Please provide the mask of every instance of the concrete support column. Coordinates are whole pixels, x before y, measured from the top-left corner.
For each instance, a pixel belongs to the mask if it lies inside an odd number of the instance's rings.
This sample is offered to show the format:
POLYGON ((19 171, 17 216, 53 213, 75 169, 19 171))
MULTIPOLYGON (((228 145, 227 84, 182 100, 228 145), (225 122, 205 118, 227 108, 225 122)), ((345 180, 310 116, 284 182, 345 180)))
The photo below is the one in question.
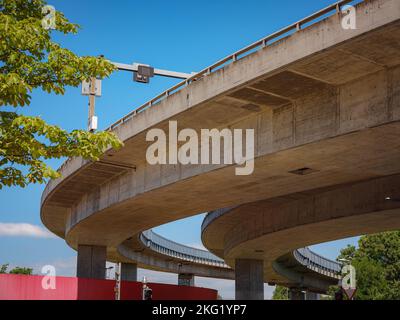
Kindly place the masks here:
POLYGON ((264 300, 264 290, 263 267, 263 260, 237 259, 235 262, 235 294, 236 300, 264 300))
POLYGON ((77 278, 101 279, 105 279, 106 275, 106 247, 104 246, 78 245, 77 271, 77 278))
POLYGON ((131 281, 136 282, 137 280, 137 264, 125 263, 121 263, 121 280, 124 281, 131 281))
POLYGON ((319 294, 314 292, 306 291, 305 298, 305 300, 320 300, 320 296, 319 294))
POLYGON ((178 285, 183 286, 195 286, 195 278, 194 274, 179 274, 178 277, 178 285))
POLYGON ((289 292, 289 300, 305 300, 305 293, 298 289, 290 289, 289 292))

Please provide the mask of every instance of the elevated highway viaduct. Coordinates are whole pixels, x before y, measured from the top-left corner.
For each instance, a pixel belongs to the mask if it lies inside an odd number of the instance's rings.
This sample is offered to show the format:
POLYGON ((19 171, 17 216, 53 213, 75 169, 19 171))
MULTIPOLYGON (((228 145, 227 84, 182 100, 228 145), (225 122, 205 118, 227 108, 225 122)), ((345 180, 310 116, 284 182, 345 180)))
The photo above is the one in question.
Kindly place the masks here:
MULTIPOLYGON (((253 268, 250 260, 255 260, 258 278, 254 280, 258 289, 261 281, 293 284, 299 280, 281 267, 277 259, 296 248, 349 235, 398 228, 396 213, 397 201, 382 202, 381 194, 375 189, 377 198, 371 198, 363 227, 340 231, 331 225, 342 220, 335 218, 338 211, 346 217, 357 212, 357 198, 347 198, 342 207, 335 209, 312 200, 305 206, 297 197, 314 197, 320 193, 394 177, 400 173, 400 20, 400 2, 396 0, 372 0, 361 2, 355 6, 357 29, 343 29, 340 7, 349 1, 343 1, 231 55, 150 101, 110 127, 126 144, 121 150, 107 150, 100 162, 91 162, 79 158, 69 159, 60 170, 62 178, 49 182, 42 196, 41 217, 44 225, 78 251, 78 277, 104 277, 105 260, 134 263, 138 252, 128 239, 138 239, 142 232, 159 225, 204 212, 240 206, 233 214, 239 213, 247 239, 231 236, 229 227, 221 229, 227 238, 213 238, 212 224, 203 231, 203 238, 208 248, 234 269, 239 287, 251 280, 242 275, 253 268), (146 133, 152 128, 163 129, 167 134, 170 121, 177 121, 178 129, 191 128, 201 133, 200 129, 255 129, 254 174, 244 176, 235 175, 235 166, 228 164, 208 165, 150 165, 146 160, 146 151, 152 143, 146 141, 146 133), (286 200, 291 208, 286 213, 275 208, 270 215, 267 203, 276 199, 286 200), (257 233, 249 227, 250 221, 258 221, 262 215, 265 223, 257 233), (277 230, 282 239, 269 242, 271 230, 277 230), (388 211, 393 212, 387 218, 390 224, 380 220, 388 211), (292 233, 288 243, 281 229, 292 233), (324 226, 316 229, 318 219, 324 220, 324 226), (260 250, 258 255, 253 255, 252 249, 260 250), (272 270, 274 258, 278 267, 272 270), (315 212, 313 220, 308 212, 315 212), (309 211, 301 213, 303 206, 309 211), (250 211, 252 218, 247 220, 250 211)), ((230 269, 208 269, 201 274, 217 277, 230 269)), ((397 185, 384 189, 393 198, 399 197, 397 185)), ((258 290, 246 291, 238 297, 260 297, 258 290)), ((146 259, 139 263, 151 268, 152 261, 146 259)), ((224 217, 215 221, 230 222, 224 217)))
MULTIPOLYGON (((194 280, 195 276, 217 277, 223 279, 235 279, 235 272, 226 264, 224 260, 207 251, 186 246, 167 239, 150 230, 144 232, 137 238, 133 238, 121 245, 119 251, 125 256, 147 268, 155 270, 174 272, 179 274, 178 283, 182 285, 194 285, 194 280)), ((280 284, 290 287, 297 297, 315 299, 317 293, 325 292, 329 285, 337 284, 340 277, 341 265, 338 263, 320 256, 307 248, 301 248, 287 253, 280 263, 282 267, 290 269, 292 273, 296 274, 297 279, 307 274, 311 277, 319 280, 313 281, 319 285, 311 286, 307 283, 297 281, 289 282, 287 281, 280 284), (306 292, 305 296, 302 291, 306 292)), ((222 212, 228 212, 230 209, 214 211, 209 214, 203 225, 203 231, 211 224, 212 220, 220 218, 222 212)), ((123 264, 126 266, 132 266, 132 264, 123 264)), ((127 280, 136 280, 131 278, 127 280)), ((277 284, 277 281, 272 284, 277 284)))
MULTIPOLYGON (((400 193, 400 174, 360 182, 306 191, 241 205, 233 208, 217 210, 208 214, 202 225, 202 239, 205 246, 212 252, 223 259, 230 266, 235 269, 237 290, 239 297, 249 297, 253 299, 263 297, 263 282, 284 285, 297 291, 304 290, 323 293, 333 284, 334 275, 329 272, 316 272, 311 268, 298 270, 298 263, 304 250, 295 250, 296 248, 358 235, 400 229, 400 200, 393 201, 400 193), (259 287, 249 287, 257 283, 259 287)), ((332 265, 326 270, 334 270, 338 266, 332 265)))

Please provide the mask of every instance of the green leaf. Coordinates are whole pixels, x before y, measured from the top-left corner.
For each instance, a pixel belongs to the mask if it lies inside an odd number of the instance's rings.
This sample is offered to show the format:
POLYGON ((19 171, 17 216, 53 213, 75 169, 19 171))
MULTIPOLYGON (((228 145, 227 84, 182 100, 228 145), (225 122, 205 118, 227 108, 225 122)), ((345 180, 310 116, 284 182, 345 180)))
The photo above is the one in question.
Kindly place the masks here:
MULTIPOLYGON (((41 24, 43 18, 42 9, 46 2, 42 0, 0 0, 0 106, 24 107, 30 105, 32 91, 38 89, 51 93, 63 95, 67 86, 79 86, 82 80, 94 77, 104 78, 109 76, 116 68, 104 58, 92 57, 81 57, 51 40, 52 31, 44 29, 41 24)), ((58 178, 60 174, 45 164, 46 159, 66 157, 80 157, 97 161, 108 147, 117 148, 122 147, 122 142, 113 134, 109 132, 92 133, 80 130, 68 132, 56 126, 48 124, 42 119, 38 117, 29 117, 13 112, 5 112, 0 110, 0 189, 5 186, 17 186, 24 187, 31 183, 42 183, 50 179, 58 178)), ((56 12, 56 31, 66 34, 78 32, 79 26, 69 22, 62 12, 56 12)))

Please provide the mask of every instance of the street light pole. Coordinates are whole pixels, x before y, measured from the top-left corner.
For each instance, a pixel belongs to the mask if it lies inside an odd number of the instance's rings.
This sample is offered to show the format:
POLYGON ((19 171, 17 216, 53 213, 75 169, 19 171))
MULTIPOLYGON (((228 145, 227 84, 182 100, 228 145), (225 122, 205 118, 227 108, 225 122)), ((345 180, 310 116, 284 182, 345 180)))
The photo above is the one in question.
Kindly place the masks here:
POLYGON ((96 78, 94 77, 93 76, 90 80, 90 87, 89 104, 88 123, 88 130, 90 131, 94 131, 95 129, 93 125, 93 123, 95 115, 95 104, 96 84, 96 78))
MULTIPOLYGON (((195 73, 191 73, 191 74, 160 69, 156 69, 148 65, 141 64, 135 63, 131 65, 127 64, 113 62, 109 61, 112 64, 120 71, 124 71, 133 72, 134 76, 133 80, 137 82, 144 83, 149 83, 151 78, 155 76, 159 76, 172 78, 179 79, 188 79, 192 77, 195 73)), ((101 96, 101 88, 102 84, 101 80, 93 77, 86 81, 82 81, 82 94, 88 96, 89 96, 88 128, 88 131, 93 132, 97 130, 97 124, 98 120, 95 114, 95 98, 101 96)))

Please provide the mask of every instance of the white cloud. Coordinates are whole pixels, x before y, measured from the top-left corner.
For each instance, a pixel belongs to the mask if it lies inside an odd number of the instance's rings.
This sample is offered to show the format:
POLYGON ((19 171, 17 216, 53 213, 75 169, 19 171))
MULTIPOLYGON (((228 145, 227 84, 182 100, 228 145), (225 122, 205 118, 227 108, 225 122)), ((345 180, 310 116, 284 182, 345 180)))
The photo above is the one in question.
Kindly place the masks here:
POLYGON ((47 265, 49 265, 55 267, 56 275, 58 276, 71 277, 75 277, 76 275, 76 269, 77 259, 76 255, 71 257, 54 260, 47 261, 43 261, 34 265, 33 264, 34 274, 42 275, 42 268, 47 265))
POLYGON ((51 233, 42 227, 26 223, 0 223, 0 237, 22 237, 45 238, 54 238, 55 236, 51 233))
POLYGON ((65 276, 69 276, 76 277, 76 273, 77 257, 75 256, 67 258, 57 260, 52 263, 49 264, 52 265, 56 268, 57 274, 63 275, 65 276))

